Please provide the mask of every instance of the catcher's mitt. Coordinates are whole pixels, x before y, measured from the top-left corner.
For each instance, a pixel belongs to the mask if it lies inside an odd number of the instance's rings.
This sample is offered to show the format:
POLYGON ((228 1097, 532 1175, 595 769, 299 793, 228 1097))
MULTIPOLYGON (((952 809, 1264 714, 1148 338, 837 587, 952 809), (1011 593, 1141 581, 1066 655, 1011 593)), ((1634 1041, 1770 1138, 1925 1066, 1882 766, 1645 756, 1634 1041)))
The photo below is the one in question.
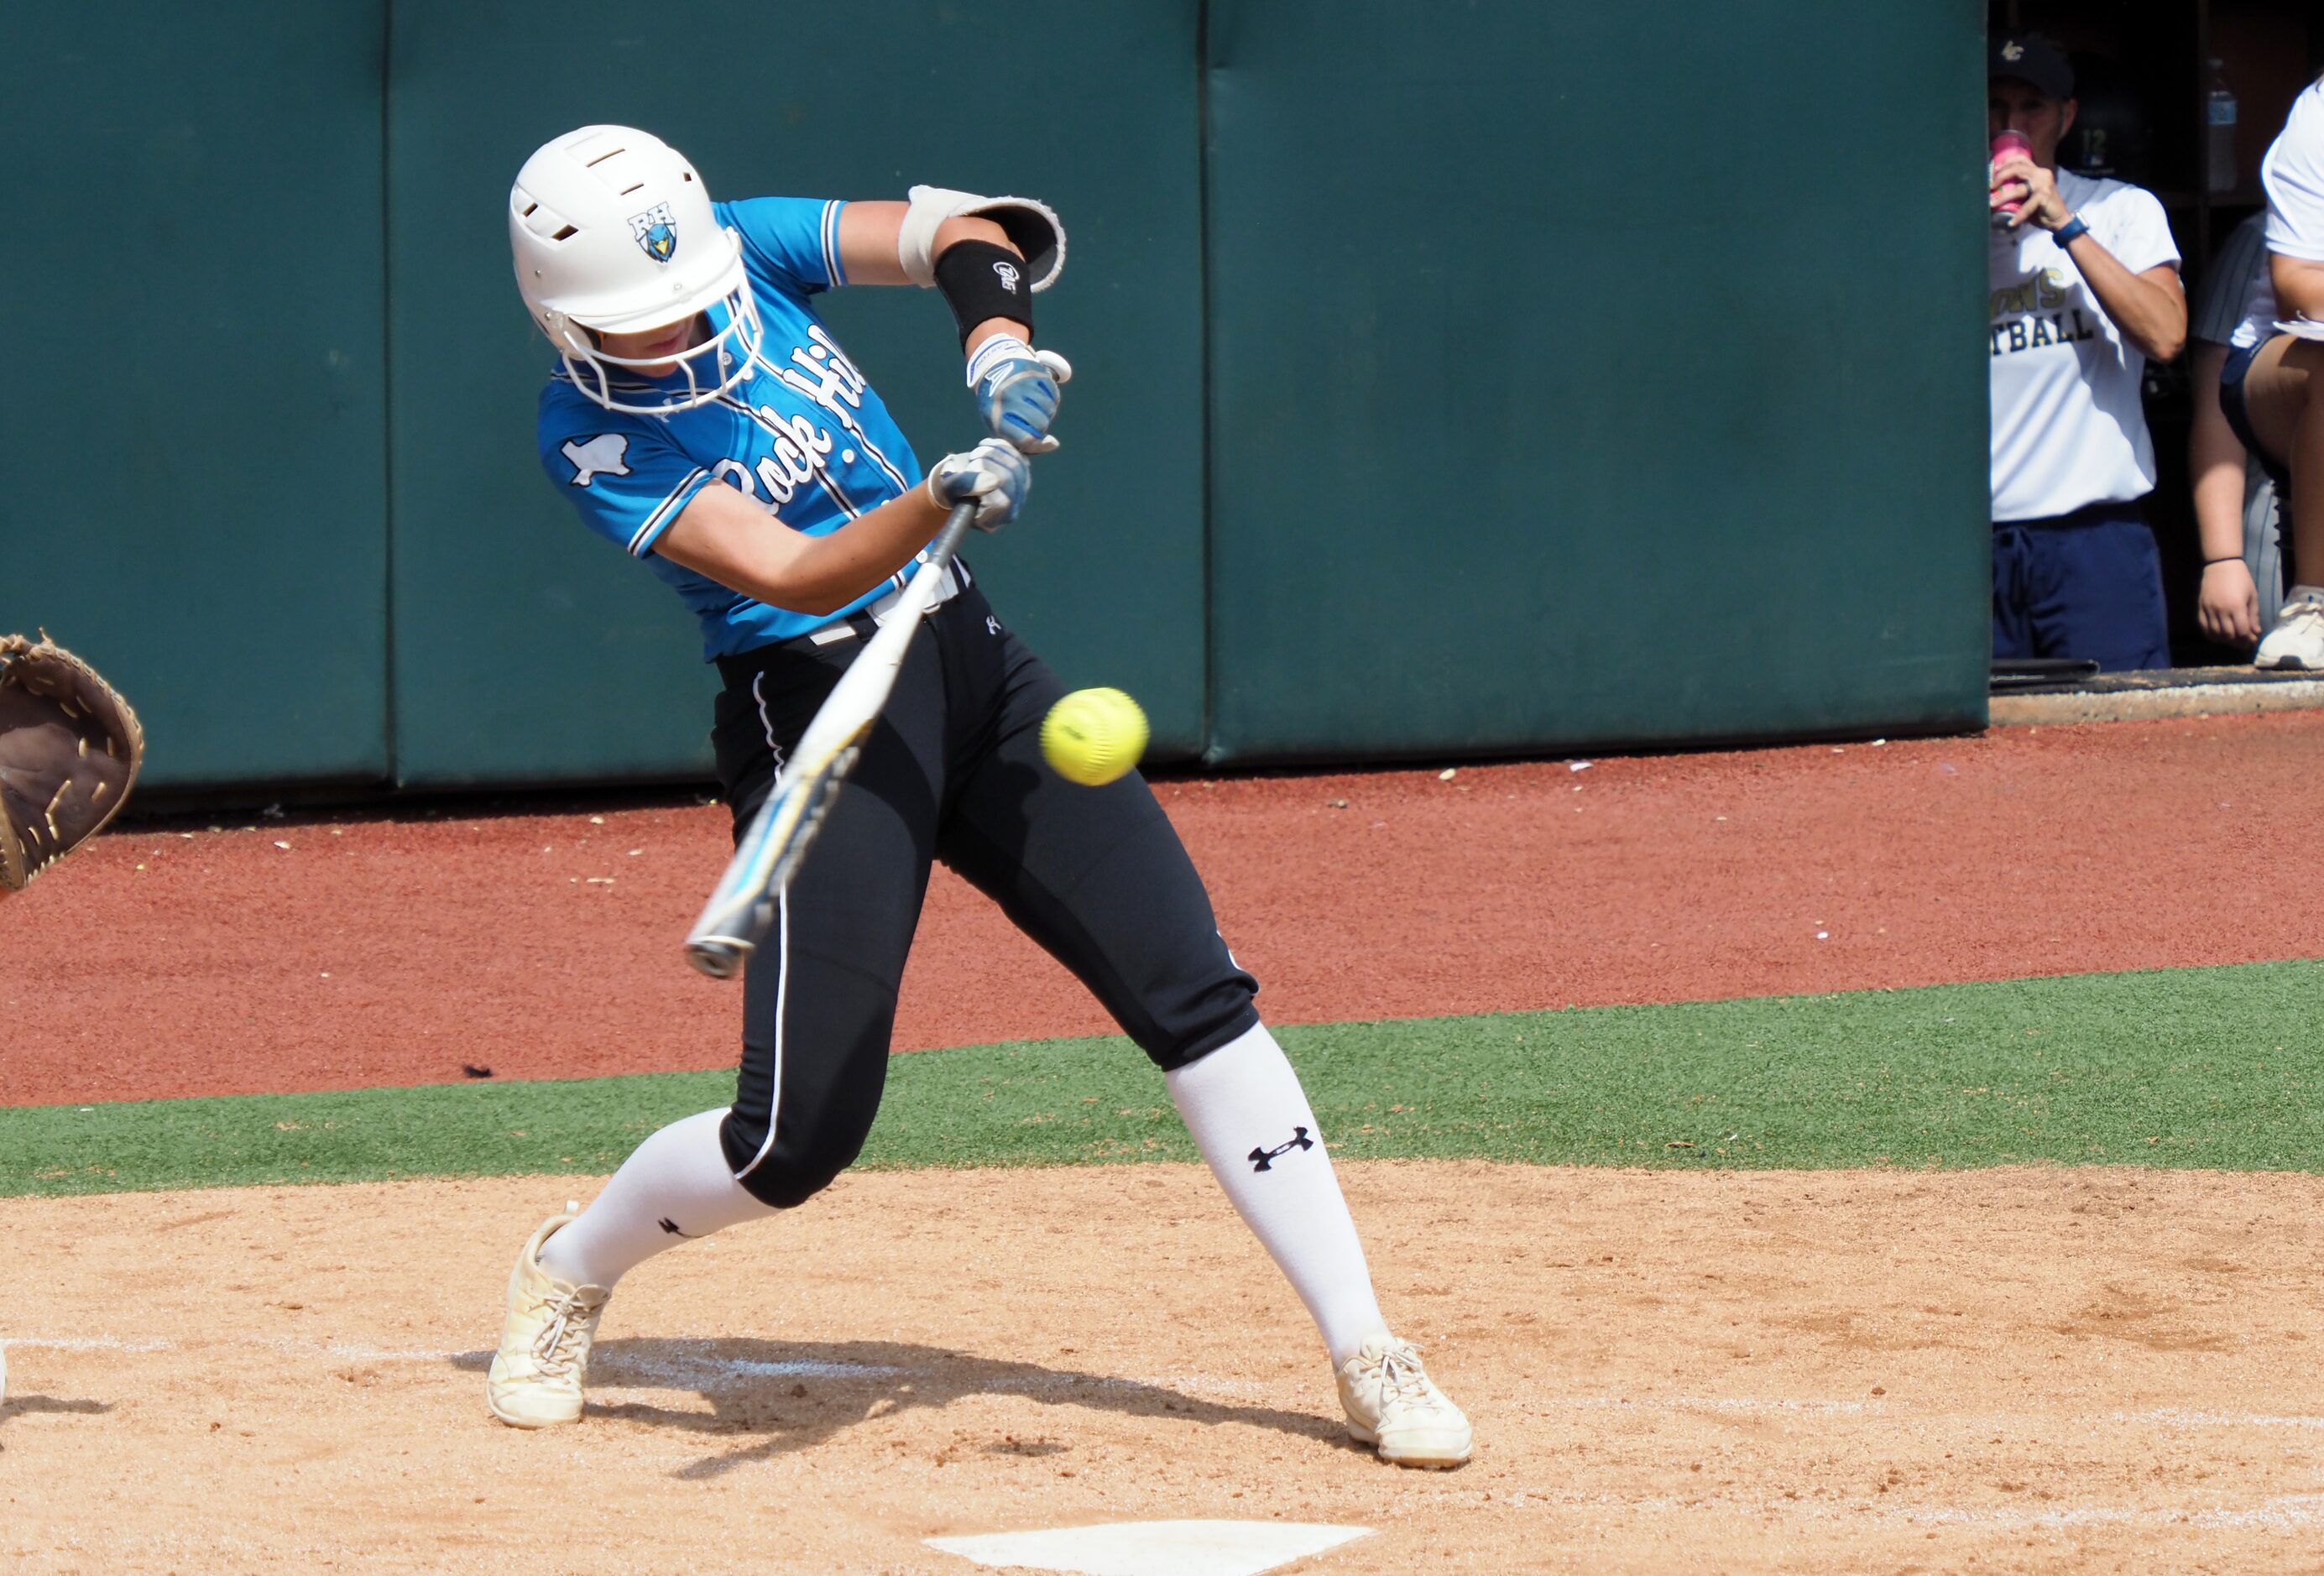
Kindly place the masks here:
POLYGON ((143 730, 131 706, 85 662, 47 641, 0 636, 0 898, 23 888, 32 878, 101 829, 118 813, 134 783, 143 751, 143 730))

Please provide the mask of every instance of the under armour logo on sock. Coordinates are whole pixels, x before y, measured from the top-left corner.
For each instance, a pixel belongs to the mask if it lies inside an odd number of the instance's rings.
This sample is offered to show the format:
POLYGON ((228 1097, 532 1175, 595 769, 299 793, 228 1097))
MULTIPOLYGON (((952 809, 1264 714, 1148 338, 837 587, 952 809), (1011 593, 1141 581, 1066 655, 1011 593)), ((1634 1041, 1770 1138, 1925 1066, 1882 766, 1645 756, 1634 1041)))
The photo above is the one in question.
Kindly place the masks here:
POLYGON ((994 616, 988 614, 985 622, 990 634, 997 636, 1002 633, 1002 629, 994 616))
POLYGON ((1302 1126, 1295 1127, 1293 1138, 1273 1148, 1255 1147, 1247 1157, 1253 1164, 1254 1172, 1262 1173, 1271 1169, 1272 1161, 1295 1148, 1305 1150, 1314 1147, 1315 1142, 1309 1135, 1309 1129, 1302 1126))
POLYGON ((695 1240, 693 1235, 683 1231, 670 1218, 662 1217, 658 1223, 666 1233, 687 1240, 695 1240))

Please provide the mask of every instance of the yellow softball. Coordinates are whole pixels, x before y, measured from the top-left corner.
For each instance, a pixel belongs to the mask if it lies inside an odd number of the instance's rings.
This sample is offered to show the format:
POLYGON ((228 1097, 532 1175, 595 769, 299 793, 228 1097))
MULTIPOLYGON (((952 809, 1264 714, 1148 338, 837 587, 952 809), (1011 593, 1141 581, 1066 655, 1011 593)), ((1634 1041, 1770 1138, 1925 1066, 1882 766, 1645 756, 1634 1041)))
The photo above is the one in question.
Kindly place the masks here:
POLYGON ((1137 765, 1149 739, 1147 717, 1133 698, 1119 689, 1102 687, 1071 692, 1054 705, 1044 721, 1040 739, 1043 754, 1062 778, 1086 786, 1102 786, 1116 780, 1137 765))

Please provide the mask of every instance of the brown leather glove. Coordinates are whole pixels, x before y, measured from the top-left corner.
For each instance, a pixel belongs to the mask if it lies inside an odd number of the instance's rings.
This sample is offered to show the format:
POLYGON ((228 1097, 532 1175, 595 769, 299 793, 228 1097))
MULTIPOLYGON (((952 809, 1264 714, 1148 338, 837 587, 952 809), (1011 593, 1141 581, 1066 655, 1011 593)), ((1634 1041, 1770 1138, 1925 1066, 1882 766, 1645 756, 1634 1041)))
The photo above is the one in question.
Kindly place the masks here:
POLYGON ((131 706, 88 664, 47 641, 35 642, 20 636, 0 636, 0 898, 23 888, 30 880, 104 827, 122 807, 135 780, 144 750, 142 728, 131 706))

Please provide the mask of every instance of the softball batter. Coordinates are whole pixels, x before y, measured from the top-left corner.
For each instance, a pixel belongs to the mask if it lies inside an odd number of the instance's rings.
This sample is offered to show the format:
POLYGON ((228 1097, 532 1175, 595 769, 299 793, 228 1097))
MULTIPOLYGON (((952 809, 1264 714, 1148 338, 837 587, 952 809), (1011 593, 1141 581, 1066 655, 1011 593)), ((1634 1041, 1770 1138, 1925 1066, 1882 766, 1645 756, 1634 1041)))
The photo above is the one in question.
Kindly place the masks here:
MULTIPOLYGON (((1047 450, 1067 364, 1033 346, 1032 294, 1055 281, 1065 257, 1063 226, 1042 204, 916 186, 908 203, 765 198, 715 204, 685 158, 633 128, 591 125, 553 140, 527 161, 511 194, 509 221, 520 292, 558 355, 540 406, 540 455, 551 482, 588 523, 668 582, 696 616, 724 682, 712 730, 719 773, 740 831, 769 791, 783 758, 901 587, 953 504, 974 500, 980 529, 1005 526, 1023 504, 1031 455, 1047 450), (923 471, 881 401, 817 318, 813 298, 844 284, 908 284, 939 289, 960 327, 969 384, 991 438, 923 471)), ((1297 1077, 1254 1011, 1255 982, 1227 952, 1199 878, 1151 793, 1136 774, 1095 789, 1062 782, 1041 760, 1038 732, 1064 687, 1001 622, 959 563, 912 645, 891 699, 748 970, 736 1101, 662 1129, 636 1149, 586 1211, 546 1221, 520 1251, 488 1392, 493 1414, 520 1428, 577 1421, 590 1345, 610 1290, 633 1265, 673 1244, 807 1202, 855 1158, 876 1115, 900 978, 934 859, 951 865, 1079 977, 1157 1065, 1207 1164, 1314 1316, 1334 1365, 1351 1436, 1399 1464, 1450 1468, 1469 1456, 1471 1426, 1381 1318, 1357 1235, 1297 1077)))

